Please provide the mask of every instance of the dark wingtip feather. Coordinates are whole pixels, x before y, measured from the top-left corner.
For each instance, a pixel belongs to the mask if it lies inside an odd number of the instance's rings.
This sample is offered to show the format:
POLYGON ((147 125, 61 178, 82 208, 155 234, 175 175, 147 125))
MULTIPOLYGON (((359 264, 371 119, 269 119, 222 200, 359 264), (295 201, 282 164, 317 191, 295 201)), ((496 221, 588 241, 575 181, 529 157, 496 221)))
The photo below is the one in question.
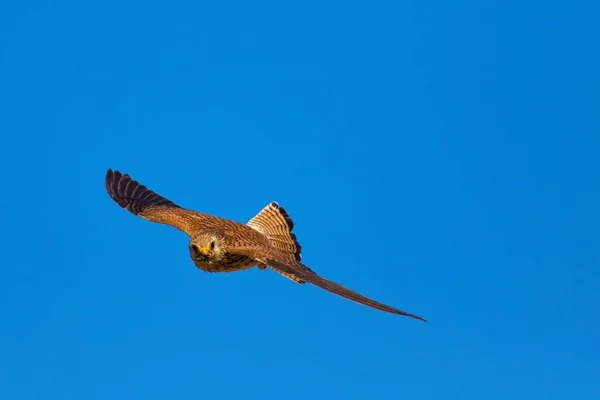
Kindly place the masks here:
POLYGON ((105 183, 106 189, 110 197, 120 206, 126 209, 136 215, 138 215, 145 209, 157 206, 162 206, 179 207, 175 204, 152 191, 147 189, 147 187, 134 180, 127 174, 123 174, 117 170, 108 169, 105 178, 105 183))

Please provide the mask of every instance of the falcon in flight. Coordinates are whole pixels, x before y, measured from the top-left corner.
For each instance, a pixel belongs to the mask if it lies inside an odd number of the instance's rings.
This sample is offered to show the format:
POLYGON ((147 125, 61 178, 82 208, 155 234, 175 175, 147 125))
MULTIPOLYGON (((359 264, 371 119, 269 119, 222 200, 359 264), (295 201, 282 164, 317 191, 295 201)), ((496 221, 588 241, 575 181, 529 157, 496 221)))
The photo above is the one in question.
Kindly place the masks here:
POLYGON ((170 225, 188 234, 190 238, 189 247, 190 256, 197 268, 209 272, 230 272, 246 270, 256 266, 263 271, 266 267, 300 284, 309 283, 355 302, 383 311, 427 321, 420 317, 378 302, 322 277, 301 262, 301 247, 292 231, 294 224, 285 209, 273 202, 264 208, 246 224, 240 223, 181 207, 145 187, 126 174, 108 169, 105 179, 106 189, 111 198, 120 206, 133 214, 153 222, 170 225))

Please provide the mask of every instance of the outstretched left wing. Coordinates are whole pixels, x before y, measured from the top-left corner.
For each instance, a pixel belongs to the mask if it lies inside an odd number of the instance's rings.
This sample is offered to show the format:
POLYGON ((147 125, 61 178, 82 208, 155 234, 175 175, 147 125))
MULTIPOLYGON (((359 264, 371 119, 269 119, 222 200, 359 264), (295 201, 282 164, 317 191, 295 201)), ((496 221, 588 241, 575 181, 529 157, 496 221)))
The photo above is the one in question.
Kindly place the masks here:
POLYGON ((135 215, 156 223, 168 224, 190 235, 198 228, 216 226, 216 217, 180 207, 173 202, 150 190, 145 186, 134 180, 127 174, 109 169, 106 174, 105 181, 106 189, 110 197, 120 206, 135 215))

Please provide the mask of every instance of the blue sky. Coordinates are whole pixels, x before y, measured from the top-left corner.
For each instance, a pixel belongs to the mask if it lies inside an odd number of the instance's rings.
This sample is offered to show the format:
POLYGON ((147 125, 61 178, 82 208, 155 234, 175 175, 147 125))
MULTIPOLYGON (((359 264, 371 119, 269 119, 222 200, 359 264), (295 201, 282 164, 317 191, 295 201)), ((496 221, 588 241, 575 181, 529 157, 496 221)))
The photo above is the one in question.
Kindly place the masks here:
POLYGON ((0 399, 162 399, 166 398, 357 399, 597 399, 600 395, 599 251, 600 225, 600 67, 596 2, 489 1, 327 2, 116 2, 5 2, 0 8, 0 111, 3 227, 0 277, 0 399), (119 169, 180 205, 244 222, 274 199, 292 215, 306 265, 329 278, 376 299, 427 318, 428 323, 371 310, 308 285, 297 285, 272 272, 254 270, 231 274, 206 274, 194 268, 187 251, 188 237, 175 229, 136 218, 110 201, 102 182, 107 168, 119 169))

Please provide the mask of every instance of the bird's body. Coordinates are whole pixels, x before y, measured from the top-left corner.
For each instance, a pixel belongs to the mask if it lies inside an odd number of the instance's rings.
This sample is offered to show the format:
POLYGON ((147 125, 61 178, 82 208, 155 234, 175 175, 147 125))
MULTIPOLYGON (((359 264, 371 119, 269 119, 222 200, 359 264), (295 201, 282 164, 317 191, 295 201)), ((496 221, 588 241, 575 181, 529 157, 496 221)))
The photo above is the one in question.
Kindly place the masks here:
POLYGON ((338 284, 321 277, 301 262, 301 247, 292 231, 294 225, 286 210, 274 202, 266 206, 246 224, 183 208, 168 200, 135 181, 131 177, 109 169, 105 179, 106 189, 111 198, 122 207, 134 214, 153 222, 171 225, 190 235, 189 252, 196 267, 207 272, 231 272, 247 270, 255 266, 262 270, 268 267, 274 271, 300 284, 307 282, 353 301, 387 312, 407 316, 425 321, 420 317, 372 300, 338 284))
MULTIPOLYGON (((192 242, 199 243, 210 242, 211 240, 220 241, 225 248, 235 246, 236 241, 234 233, 226 230, 220 232, 212 230, 201 231, 190 240, 190 255, 195 265, 200 269, 207 272, 234 272, 249 269, 257 265, 256 261, 249 256, 223 251, 222 257, 218 258, 213 256, 204 258, 201 254, 199 250, 194 250, 192 242)), ((253 232, 246 226, 242 224, 238 224, 238 229, 249 236, 255 236, 256 241, 262 241, 263 238, 253 232)))

